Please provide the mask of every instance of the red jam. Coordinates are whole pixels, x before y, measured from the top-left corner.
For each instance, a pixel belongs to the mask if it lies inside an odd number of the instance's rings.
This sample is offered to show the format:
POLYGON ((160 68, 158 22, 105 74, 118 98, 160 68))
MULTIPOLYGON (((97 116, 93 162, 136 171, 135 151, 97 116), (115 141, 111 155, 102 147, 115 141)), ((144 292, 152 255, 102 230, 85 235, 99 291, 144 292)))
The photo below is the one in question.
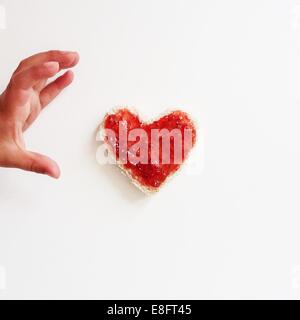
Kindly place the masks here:
POLYGON ((123 108, 116 111, 116 113, 107 115, 104 121, 104 129, 108 129, 113 130, 116 139, 113 143, 110 139, 106 139, 106 141, 115 152, 117 160, 120 160, 119 139, 119 132, 120 122, 122 125, 126 124, 128 135, 131 129, 142 129, 147 133, 148 139, 146 148, 148 149, 148 159, 147 163, 143 162, 135 163, 128 161, 128 153, 131 147, 140 141, 145 141, 138 138, 134 141, 127 141, 127 149, 125 153, 127 157, 127 161, 123 162, 123 166, 130 174, 137 181, 143 186, 152 189, 158 189, 170 175, 174 174, 179 168, 196 142, 196 129, 194 124, 188 116, 187 114, 181 111, 175 111, 164 116, 158 120, 151 123, 143 123, 138 116, 127 109, 123 108), (170 132, 174 129, 181 133, 180 137, 181 141, 180 148, 182 148, 181 158, 182 160, 180 164, 175 158, 175 152, 174 143, 175 138, 170 137, 169 152, 169 162, 163 161, 162 149, 162 137, 157 140, 159 144, 158 148, 159 148, 158 162, 151 161, 151 150, 152 144, 151 135, 153 131, 152 129, 156 129, 160 130, 165 129, 169 130, 170 132), (186 143, 184 136, 187 130, 190 132, 190 142, 186 143))

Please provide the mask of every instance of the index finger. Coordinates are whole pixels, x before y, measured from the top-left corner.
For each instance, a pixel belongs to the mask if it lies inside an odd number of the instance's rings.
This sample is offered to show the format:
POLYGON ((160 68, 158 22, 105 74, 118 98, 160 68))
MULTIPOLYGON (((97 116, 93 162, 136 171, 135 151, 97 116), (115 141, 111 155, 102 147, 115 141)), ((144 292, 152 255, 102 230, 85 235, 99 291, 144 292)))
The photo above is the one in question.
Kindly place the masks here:
POLYGON ((20 63, 18 67, 14 73, 15 74, 25 70, 33 66, 39 65, 48 62, 58 62, 60 67, 60 69, 64 69, 73 67, 78 63, 79 59, 79 54, 76 52, 70 51, 66 51, 53 50, 49 51, 36 54, 30 57, 25 59, 20 63))

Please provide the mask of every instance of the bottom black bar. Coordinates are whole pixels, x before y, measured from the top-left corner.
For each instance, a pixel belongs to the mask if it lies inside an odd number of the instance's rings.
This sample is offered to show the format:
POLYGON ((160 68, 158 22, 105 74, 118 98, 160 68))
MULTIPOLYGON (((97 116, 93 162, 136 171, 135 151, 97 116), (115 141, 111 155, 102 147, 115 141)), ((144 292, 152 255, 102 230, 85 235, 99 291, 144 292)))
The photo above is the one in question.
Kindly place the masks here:
POLYGON ((298 307, 298 301, 248 301, 244 300, 238 301, 215 301, 209 300, 205 301, 161 300, 142 301, 136 300, 108 301, 31 301, 0 301, 0 310, 10 316, 19 315, 30 315, 31 318, 36 316, 40 319, 46 316, 54 319, 65 314, 69 317, 74 316, 84 319, 88 318, 105 320, 126 319, 180 319, 185 320, 206 318, 217 317, 221 319, 226 316, 236 317, 240 319, 245 316, 255 318, 263 316, 269 317, 272 315, 281 316, 285 318, 298 307))

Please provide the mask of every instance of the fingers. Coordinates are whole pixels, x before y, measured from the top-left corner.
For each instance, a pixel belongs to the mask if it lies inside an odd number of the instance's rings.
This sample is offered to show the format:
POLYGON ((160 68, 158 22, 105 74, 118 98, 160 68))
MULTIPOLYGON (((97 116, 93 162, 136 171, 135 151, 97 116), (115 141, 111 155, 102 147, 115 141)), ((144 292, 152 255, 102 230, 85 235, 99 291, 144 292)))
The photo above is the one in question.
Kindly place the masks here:
POLYGON ((29 152, 13 144, 2 145, 3 152, 2 156, 3 160, 2 166, 10 168, 16 168, 28 171, 47 175, 56 179, 60 178, 60 170, 56 162, 46 156, 37 153, 29 152))
POLYGON ((60 170, 56 162, 49 158, 43 155, 36 153, 24 151, 19 151, 16 155, 14 167, 24 170, 37 173, 40 174, 44 174, 56 179, 60 178, 60 170))
MULTIPOLYGON (((44 87, 47 81, 47 79, 57 74, 60 70, 74 67, 79 61, 79 56, 77 52, 63 51, 49 51, 47 52, 39 53, 22 61, 17 69, 13 75, 10 85, 20 89, 28 89, 35 86, 36 91, 41 91, 44 87)), ((72 82, 73 75, 69 73, 61 78, 52 86, 52 90, 57 85, 63 89, 72 82)), ((59 90, 57 94, 59 94, 61 90, 59 90)), ((52 101, 53 99, 49 100, 52 101)))
POLYGON ((37 83, 43 80, 47 80, 48 78, 52 77, 58 73, 59 71, 59 64, 56 62, 45 62, 43 64, 29 68, 14 75, 11 80, 11 86, 14 88, 27 90, 28 89, 35 86, 37 83))
POLYGON ((76 52, 68 51, 64 51, 52 50, 54 51, 50 51, 39 53, 28 58, 22 61, 18 67, 15 72, 15 74, 25 70, 33 66, 39 65, 44 63, 47 62, 54 61, 58 63, 59 63, 60 70, 62 69, 71 68, 75 66, 79 61, 79 54, 76 52))
POLYGON ((73 82, 74 76, 73 72, 69 70, 64 74, 51 83, 46 86, 41 92, 40 95, 40 99, 41 105, 43 108, 53 101, 55 97, 56 97, 68 86, 73 82))

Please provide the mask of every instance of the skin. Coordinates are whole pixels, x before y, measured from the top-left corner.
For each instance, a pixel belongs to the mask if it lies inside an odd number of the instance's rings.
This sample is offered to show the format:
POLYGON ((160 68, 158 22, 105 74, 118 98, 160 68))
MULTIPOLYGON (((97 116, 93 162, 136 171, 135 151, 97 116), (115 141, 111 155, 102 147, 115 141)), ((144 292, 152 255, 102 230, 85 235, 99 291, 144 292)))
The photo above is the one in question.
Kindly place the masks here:
POLYGON ((67 87, 73 82, 74 75, 71 70, 66 71, 63 75, 53 80, 48 81, 62 70, 73 68, 79 61, 79 56, 77 52, 63 51, 49 51, 34 55, 22 61, 12 76, 6 89, 0 96, 0 167, 17 168, 24 170, 46 175, 58 179, 60 175, 60 171, 59 167, 55 161, 46 156, 26 150, 23 134, 37 118, 42 110, 50 103, 67 87))

